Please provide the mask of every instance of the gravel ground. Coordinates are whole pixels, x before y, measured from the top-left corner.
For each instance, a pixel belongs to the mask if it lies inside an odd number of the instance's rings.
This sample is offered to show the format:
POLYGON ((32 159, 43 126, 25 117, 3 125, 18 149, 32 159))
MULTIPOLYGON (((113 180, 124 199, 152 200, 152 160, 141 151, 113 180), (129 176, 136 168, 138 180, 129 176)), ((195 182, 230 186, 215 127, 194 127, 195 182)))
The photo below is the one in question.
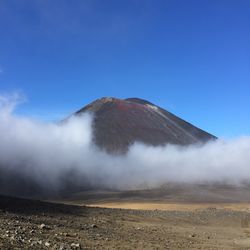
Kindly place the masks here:
POLYGON ((250 249, 250 230, 249 226, 250 214, 246 212, 212 208, 190 211, 165 211, 155 210, 147 211, 143 210, 111 209, 78 206, 50 203, 38 201, 4 197, 0 197, 0 249, 117 249, 250 249))

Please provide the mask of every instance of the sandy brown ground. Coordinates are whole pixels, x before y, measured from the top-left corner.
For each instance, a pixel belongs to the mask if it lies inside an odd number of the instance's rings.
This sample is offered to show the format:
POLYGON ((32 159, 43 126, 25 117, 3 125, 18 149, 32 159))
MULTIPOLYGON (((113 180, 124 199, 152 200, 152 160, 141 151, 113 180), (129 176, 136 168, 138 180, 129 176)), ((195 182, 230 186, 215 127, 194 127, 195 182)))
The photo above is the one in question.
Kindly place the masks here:
POLYGON ((190 203, 164 203, 142 202, 109 202, 105 203, 101 202, 102 203, 88 204, 89 207, 116 208, 125 209, 148 210, 152 210, 173 211, 194 211, 204 209, 223 209, 237 211, 243 211, 250 212, 250 203, 215 203, 217 204, 205 203, 198 204, 190 203))
MULTIPOLYGON (((176 198, 177 202, 173 198, 169 199, 164 190, 143 191, 117 192, 98 192, 94 194, 89 192, 76 194, 73 198, 61 198, 59 202, 76 203, 81 206, 50 203, 4 197, 0 197, 0 249, 250 249, 250 204, 244 195, 238 201, 239 197, 235 197, 233 202, 228 201, 228 197, 224 195, 222 201, 206 202, 195 195, 198 200, 194 201, 189 197, 190 202, 183 198, 180 191, 176 198), (95 207, 95 206, 120 207, 127 209, 95 207), (85 203, 91 204, 92 208, 84 206, 85 203)), ((223 191, 217 190, 216 195, 223 191)))

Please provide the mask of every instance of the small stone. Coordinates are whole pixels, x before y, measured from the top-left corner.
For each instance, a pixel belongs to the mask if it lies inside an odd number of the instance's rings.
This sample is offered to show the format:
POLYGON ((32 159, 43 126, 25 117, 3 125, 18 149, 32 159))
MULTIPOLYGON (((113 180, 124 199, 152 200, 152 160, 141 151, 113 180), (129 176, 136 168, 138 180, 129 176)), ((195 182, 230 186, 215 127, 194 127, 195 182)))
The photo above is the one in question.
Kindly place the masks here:
POLYGON ((42 229, 46 228, 46 225, 42 223, 43 224, 39 225, 39 228, 42 229))
POLYGON ((196 234, 192 234, 188 236, 191 237, 189 238, 194 237, 196 236, 196 234))
POLYGON ((64 250, 65 249, 63 244, 61 244, 59 248, 59 250, 64 250))
POLYGON ((45 242, 45 246, 48 247, 50 246, 50 243, 49 242, 45 242))
POLYGON ((97 228, 97 225, 96 224, 92 224, 91 227, 93 228, 97 228))
POLYGON ((72 243, 71 246, 73 248, 80 248, 80 244, 78 243, 72 243))

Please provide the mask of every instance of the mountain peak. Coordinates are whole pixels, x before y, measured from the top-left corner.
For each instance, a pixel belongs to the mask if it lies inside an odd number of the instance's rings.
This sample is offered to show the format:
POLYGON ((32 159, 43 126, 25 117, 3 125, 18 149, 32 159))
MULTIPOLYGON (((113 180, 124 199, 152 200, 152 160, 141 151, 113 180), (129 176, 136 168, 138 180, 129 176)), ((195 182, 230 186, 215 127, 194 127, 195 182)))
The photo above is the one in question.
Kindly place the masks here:
POLYGON ((141 142, 150 145, 156 146, 168 144, 181 145, 188 145, 196 143, 203 143, 216 138, 216 137, 200 129, 158 106, 146 100, 134 97, 135 98, 120 99, 112 97, 103 97, 98 99, 76 112, 77 115, 81 114, 85 112, 89 112, 94 114, 93 127, 94 142, 99 147, 109 152, 127 152, 129 146, 136 142, 141 142))

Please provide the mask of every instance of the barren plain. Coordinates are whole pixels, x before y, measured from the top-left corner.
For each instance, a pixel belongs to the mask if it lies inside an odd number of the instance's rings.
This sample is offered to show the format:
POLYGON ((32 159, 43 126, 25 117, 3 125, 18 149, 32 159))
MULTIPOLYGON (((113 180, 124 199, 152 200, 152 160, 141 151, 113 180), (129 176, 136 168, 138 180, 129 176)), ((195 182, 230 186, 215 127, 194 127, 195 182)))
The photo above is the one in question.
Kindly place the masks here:
POLYGON ((78 193, 73 196, 47 201, 21 199, 1 196, 0 201, 0 249, 137 249, 250 249, 250 218, 249 187, 191 185, 178 186, 172 185, 163 188, 150 190, 137 190, 122 192, 116 191, 86 192, 78 193))

